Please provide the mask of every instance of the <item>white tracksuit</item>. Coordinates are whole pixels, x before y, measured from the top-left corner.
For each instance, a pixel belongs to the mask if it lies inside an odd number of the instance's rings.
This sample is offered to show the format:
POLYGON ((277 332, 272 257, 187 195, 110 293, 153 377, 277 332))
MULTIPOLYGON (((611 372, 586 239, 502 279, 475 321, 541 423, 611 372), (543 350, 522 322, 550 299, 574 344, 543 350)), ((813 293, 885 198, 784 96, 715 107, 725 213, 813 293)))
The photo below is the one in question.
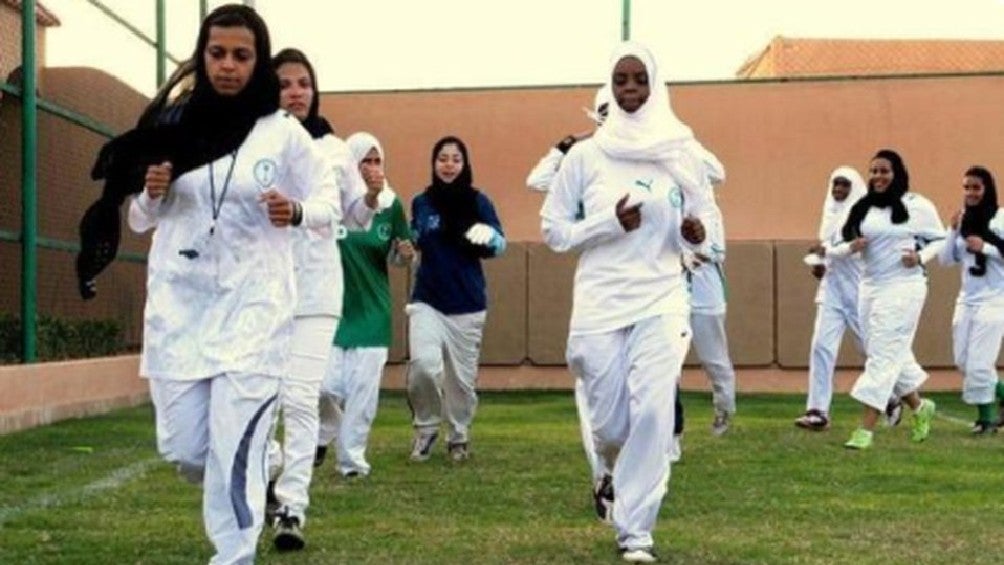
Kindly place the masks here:
POLYGON ((894 224, 891 220, 891 208, 870 208, 861 224, 861 233, 869 242, 862 252, 864 268, 859 297, 859 314, 867 358, 864 370, 855 383, 850 395, 857 401, 883 412, 890 396, 902 397, 918 389, 927 378, 927 374, 916 361, 912 352, 912 345, 927 292, 926 276, 922 266, 907 268, 902 263, 903 251, 923 246, 919 252, 922 263, 926 263, 939 253, 944 243, 944 230, 935 207, 927 198, 914 193, 907 193, 901 198, 910 216, 906 223, 894 224))
POLYGON ((335 441, 338 471, 343 475, 353 472, 366 476, 372 469, 365 456, 369 434, 377 411, 381 378, 388 356, 388 347, 360 347, 344 348, 333 345, 324 380, 320 410, 321 418, 317 444, 325 447, 335 441))
POLYGON ((725 257, 725 234, 720 210, 717 210, 717 221, 706 227, 707 237, 711 244, 707 262, 701 262, 691 252, 684 255, 684 264, 687 268, 690 285, 692 344, 712 385, 715 412, 734 414, 736 410, 736 384, 734 368, 730 358, 725 327, 726 305, 726 285, 723 268, 725 257))
MULTIPOLYGON (((982 251, 987 257, 985 274, 981 276, 972 275, 968 269, 975 265, 975 254, 967 252, 965 241, 957 231, 950 228, 947 233, 947 243, 938 256, 943 265, 961 264, 962 286, 957 300, 952 322, 954 359, 957 367, 963 374, 963 401, 972 405, 995 403, 998 378, 996 362, 1004 335, 1004 261, 999 250, 991 243, 984 243, 982 251)), ((1004 215, 999 210, 988 226, 999 238, 1004 234, 1004 215)))
POLYGON ((304 228, 329 229, 337 216, 337 202, 330 197, 336 181, 328 163, 298 121, 281 112, 260 118, 236 153, 183 174, 172 182, 168 195, 153 201, 144 192, 130 203, 128 218, 130 227, 139 233, 155 228, 148 260, 147 297, 140 374, 149 379, 156 412, 159 451, 167 460, 177 463, 185 477, 204 483, 203 513, 207 532, 217 551, 211 563, 253 563, 257 538, 263 524, 266 476, 265 447, 281 379, 290 372, 290 354, 296 293, 293 272, 292 232, 304 228), (296 228, 273 228, 258 197, 272 187, 303 203, 303 226, 296 228), (218 219, 213 220, 214 203, 219 207, 218 219), (216 189, 210 192, 209 174, 216 189))
POLYGON ((334 135, 328 134, 314 141, 320 152, 329 158, 337 181, 337 187, 326 187, 333 193, 328 197, 338 203, 337 214, 339 223, 344 215, 345 227, 338 223, 323 232, 303 231, 295 233, 293 241, 295 279, 297 284, 297 304, 295 313, 291 372, 281 381, 279 409, 283 419, 284 439, 282 445, 274 439, 269 444, 269 476, 276 478, 275 493, 280 505, 280 512, 298 518, 301 525, 305 525, 318 429, 318 412, 320 389, 328 362, 332 342, 342 310, 343 281, 340 251, 336 240, 340 231, 346 229, 366 229, 375 212, 364 204, 366 188, 346 144, 334 135))
POLYGON ((555 179, 541 211, 544 241, 556 252, 582 250, 575 275, 574 296, 567 352, 569 368, 585 388, 595 447, 613 473, 615 499, 613 516, 619 546, 626 548, 652 547, 652 533, 670 473, 669 453, 672 437, 675 392, 689 340, 689 308, 680 255, 684 247, 679 232, 683 214, 683 193, 663 167, 651 162, 610 159, 592 139, 578 143, 570 150, 555 179), (626 193, 630 193, 629 203, 643 201, 641 227, 626 234, 615 216, 615 203, 626 193), (581 202, 585 218, 576 220, 581 202))

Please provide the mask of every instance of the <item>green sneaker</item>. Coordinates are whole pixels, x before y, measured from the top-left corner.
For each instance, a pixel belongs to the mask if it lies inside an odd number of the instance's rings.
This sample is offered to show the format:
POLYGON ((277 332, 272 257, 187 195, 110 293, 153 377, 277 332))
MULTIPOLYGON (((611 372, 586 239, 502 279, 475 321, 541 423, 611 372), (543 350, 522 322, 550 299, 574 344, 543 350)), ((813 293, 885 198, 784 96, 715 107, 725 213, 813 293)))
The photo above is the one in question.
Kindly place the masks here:
POLYGON ((931 400, 927 399, 923 399, 920 405, 913 415, 912 427, 910 439, 915 442, 921 442, 927 439, 930 433, 931 424, 933 420, 936 410, 936 404, 931 400))
POLYGON ((863 450, 871 448, 873 441, 873 432, 862 428, 857 428, 852 434, 849 440, 844 445, 845 448, 859 450, 863 450))

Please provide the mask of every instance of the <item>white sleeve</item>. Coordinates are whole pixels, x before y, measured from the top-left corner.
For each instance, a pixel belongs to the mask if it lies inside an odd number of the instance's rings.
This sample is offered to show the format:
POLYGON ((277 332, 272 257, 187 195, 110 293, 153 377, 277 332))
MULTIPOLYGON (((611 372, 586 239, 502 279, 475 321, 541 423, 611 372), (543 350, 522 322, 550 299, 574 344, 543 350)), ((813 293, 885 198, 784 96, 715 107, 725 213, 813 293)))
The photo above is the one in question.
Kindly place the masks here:
POLYGON ((921 262, 925 264, 937 256, 946 245, 945 234, 946 230, 933 204, 925 198, 919 197, 914 199, 915 205, 909 210, 915 237, 922 246, 919 254, 921 262))
POLYGON ((128 211, 127 218, 130 229, 137 233, 143 233, 151 229, 156 227, 159 221, 159 209, 164 197, 156 200, 150 198, 145 189, 142 192, 131 200, 128 211))
POLYGON ((351 153, 346 143, 336 143, 334 147, 333 162, 339 187, 343 214, 342 220, 346 228, 356 230, 368 230, 377 211, 366 205, 365 200, 367 188, 357 166, 354 166, 351 153))
POLYGON ((311 229, 323 233, 337 228, 342 218, 342 213, 338 181, 332 156, 324 154, 315 142, 298 123, 289 136, 286 149, 293 185, 286 190, 292 190, 290 197, 299 200, 302 207, 302 221, 299 227, 311 229))
POLYGON ((574 146, 565 159, 553 181, 541 210, 543 240, 555 252, 564 252, 597 246, 605 241, 624 235, 625 231, 617 219, 614 206, 600 213, 589 214, 584 219, 577 219, 587 181, 583 175, 583 159, 574 146))
POLYGON ((726 256, 726 242, 723 218, 720 210, 716 203, 715 208, 715 215, 711 218, 710 225, 705 225, 706 237, 706 241, 710 244, 707 248, 710 253, 705 255, 712 263, 723 264, 726 256))
POLYGON ((961 257, 959 257, 955 243, 958 233, 955 229, 949 228, 946 235, 946 244, 941 249, 938 254, 939 263, 946 266, 956 264, 961 261, 961 257))
POLYGON ((532 190, 542 192, 547 192, 565 156, 566 155, 553 146, 540 160, 536 166, 530 172, 526 180, 526 185, 532 190))

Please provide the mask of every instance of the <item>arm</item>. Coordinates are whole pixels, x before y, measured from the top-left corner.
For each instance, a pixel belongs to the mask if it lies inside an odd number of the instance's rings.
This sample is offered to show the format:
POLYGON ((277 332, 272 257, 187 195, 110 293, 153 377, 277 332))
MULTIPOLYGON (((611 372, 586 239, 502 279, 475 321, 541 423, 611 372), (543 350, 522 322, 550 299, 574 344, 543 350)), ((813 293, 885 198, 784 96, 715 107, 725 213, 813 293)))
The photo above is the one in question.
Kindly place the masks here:
POLYGON ((497 257, 503 254, 507 246, 507 242, 501 224, 494 207, 489 198, 482 193, 478 195, 478 215, 480 222, 486 224, 492 228, 495 232, 488 244, 492 251, 491 256, 497 257))
POLYGON ((287 152, 294 192, 288 196, 299 201, 302 210, 300 226, 324 233, 336 229, 342 220, 341 196, 338 185, 339 181, 332 155, 324 154, 303 128, 296 123, 287 142, 287 152))
POLYGON ((954 228, 949 228, 947 232, 946 243, 941 249, 938 254, 939 264, 947 266, 959 263, 961 259, 957 252, 957 248, 955 243, 958 233, 954 228))
POLYGON ((531 171, 526 180, 527 187, 532 190, 540 192, 547 192, 554 177, 560 166, 565 155, 557 147, 552 147, 531 171))
POLYGON ((415 262, 417 256, 412 245, 413 236, 406 217, 404 211, 403 207, 399 199, 396 198, 391 206, 392 238, 392 246, 390 256, 391 263, 396 266, 403 267, 415 262), (410 257, 406 257, 401 251, 402 247, 406 247, 410 253, 410 257))
POLYGON ((340 192, 340 198, 343 214, 342 221, 346 228, 357 230, 367 230, 378 210, 374 198, 372 208, 367 200, 367 187, 357 166, 353 165, 353 159, 347 144, 339 141, 331 135, 324 138, 332 141, 325 147, 331 147, 333 163, 340 192))
POLYGON ((912 206, 909 211, 911 215, 911 222, 914 228, 915 237, 922 246, 918 254, 921 262, 925 264, 938 256, 946 244, 945 235, 946 231, 934 206, 930 201, 920 198, 915 198, 916 206, 912 206))
POLYGON ((566 158, 552 184, 541 210, 543 239, 550 248, 558 253, 594 247, 606 241, 623 235, 625 231, 618 220, 614 206, 599 213, 592 213, 577 221, 579 207, 587 181, 582 178, 581 165, 581 153, 573 150, 566 158))
POLYGON ((156 227, 160 216, 159 212, 162 201, 163 200, 159 198, 155 200, 150 198, 145 189, 131 201, 128 211, 128 225, 135 233, 143 233, 156 227))

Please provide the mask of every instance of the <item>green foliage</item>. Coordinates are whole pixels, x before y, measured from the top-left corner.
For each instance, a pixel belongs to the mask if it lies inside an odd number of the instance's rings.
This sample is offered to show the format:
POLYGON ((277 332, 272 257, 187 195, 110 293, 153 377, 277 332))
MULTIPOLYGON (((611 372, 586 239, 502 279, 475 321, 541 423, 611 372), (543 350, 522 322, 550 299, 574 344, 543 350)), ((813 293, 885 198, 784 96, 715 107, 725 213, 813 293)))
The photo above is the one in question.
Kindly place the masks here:
MULTIPOLYGON (((47 361, 98 357, 118 354, 125 350, 123 326, 115 319, 66 319, 43 315, 38 317, 37 342, 38 361, 47 361)), ((18 363, 22 356, 21 318, 7 314, 0 314, 0 363, 18 363)))
MULTIPOLYGON (((682 463, 675 465, 654 536, 661 562, 679 564, 936 564, 997 565, 1004 554, 1004 520, 1000 520, 1000 493, 1004 492, 1004 474, 999 471, 1003 437, 972 438, 964 421, 974 416, 955 394, 934 394, 940 413, 928 442, 915 445, 908 440, 909 415, 898 429, 878 428, 873 449, 858 453, 841 447, 860 417, 860 406, 843 395, 836 396, 830 432, 806 432, 791 423, 804 409, 804 397, 792 395, 747 395, 739 397, 739 413, 727 435, 718 439, 710 434, 712 408, 708 394, 684 394, 687 417, 682 463)), ((257 563, 267 564, 572 564, 619 563, 612 529, 596 520, 571 392, 483 393, 473 432, 472 458, 462 466, 447 462, 441 441, 426 464, 409 463, 410 420, 406 400, 399 394, 384 394, 370 441, 371 477, 348 482, 335 475, 331 459, 315 471, 306 527, 307 549, 297 555, 279 554, 271 547, 271 528, 262 531, 257 563)), ((201 522, 201 490, 180 480, 170 465, 157 461, 151 408, 140 407, 97 418, 72 421, 0 437, 0 563, 206 563, 212 552, 201 522)))

